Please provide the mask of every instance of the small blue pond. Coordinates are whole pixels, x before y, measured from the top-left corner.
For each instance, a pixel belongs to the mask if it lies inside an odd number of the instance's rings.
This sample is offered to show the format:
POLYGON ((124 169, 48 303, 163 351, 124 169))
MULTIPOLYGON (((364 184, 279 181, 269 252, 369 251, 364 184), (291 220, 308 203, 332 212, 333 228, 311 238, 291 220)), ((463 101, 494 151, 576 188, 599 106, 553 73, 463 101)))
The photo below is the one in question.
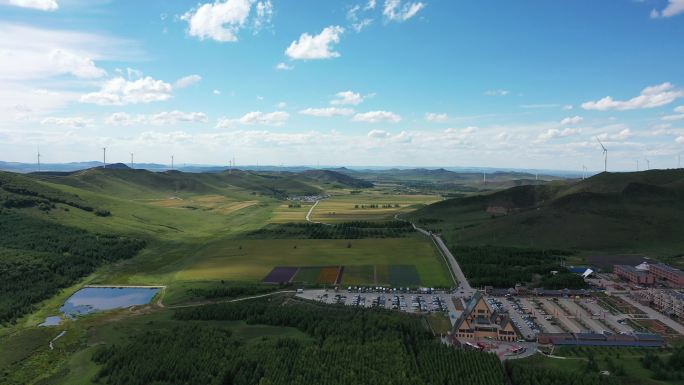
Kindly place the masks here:
POLYGON ((121 287, 87 287, 78 291, 70 297, 60 309, 65 315, 71 318, 78 315, 88 314, 93 312, 121 308, 126 308, 131 306, 148 304, 159 291, 159 288, 143 288, 121 287))
POLYGON ((50 316, 46 318, 44 322, 39 325, 40 326, 56 326, 60 324, 61 322, 61 317, 59 316, 50 316))

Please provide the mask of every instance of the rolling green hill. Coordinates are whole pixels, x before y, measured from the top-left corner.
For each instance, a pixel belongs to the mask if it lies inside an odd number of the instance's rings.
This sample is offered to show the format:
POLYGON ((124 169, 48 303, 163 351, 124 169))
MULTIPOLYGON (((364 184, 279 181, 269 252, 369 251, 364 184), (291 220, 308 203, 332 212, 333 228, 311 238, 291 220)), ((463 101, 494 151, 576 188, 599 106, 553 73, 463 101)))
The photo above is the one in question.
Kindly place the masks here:
POLYGON ((433 204, 411 214, 409 218, 442 233, 449 244, 511 246, 541 248, 559 248, 581 252, 601 252, 650 253, 667 256, 681 253, 684 240, 684 170, 655 170, 632 173, 602 173, 586 180, 574 182, 554 182, 543 185, 520 186, 489 194, 447 200, 433 204))
POLYGON ((373 183, 359 179, 343 173, 329 170, 308 170, 299 174, 302 176, 321 183, 355 188, 368 188, 373 187, 373 183))

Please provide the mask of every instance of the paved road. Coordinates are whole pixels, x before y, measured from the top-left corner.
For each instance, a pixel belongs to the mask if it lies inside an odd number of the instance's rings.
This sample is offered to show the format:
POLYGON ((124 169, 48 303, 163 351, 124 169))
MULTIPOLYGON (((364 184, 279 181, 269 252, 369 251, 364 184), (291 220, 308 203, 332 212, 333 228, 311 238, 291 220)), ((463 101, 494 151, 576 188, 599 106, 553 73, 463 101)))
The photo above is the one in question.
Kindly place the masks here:
POLYGON ((650 318, 658 320, 662 322, 679 333, 684 335, 684 326, 675 321, 671 319, 659 312, 649 307, 643 305, 623 294, 616 294, 616 296, 624 300, 628 303, 647 314, 650 318))
POLYGON ((571 332, 578 333, 582 330, 575 322, 568 319, 563 310, 551 301, 547 299, 541 299, 540 297, 539 301, 547 313, 555 318, 557 324, 562 324, 568 330, 571 332))
POLYGON ((452 273, 462 290, 470 295, 474 291, 468 282, 457 261, 446 245, 440 237, 414 225, 412 222, 412 226, 419 232, 431 238, 446 260, 451 269, 452 273))

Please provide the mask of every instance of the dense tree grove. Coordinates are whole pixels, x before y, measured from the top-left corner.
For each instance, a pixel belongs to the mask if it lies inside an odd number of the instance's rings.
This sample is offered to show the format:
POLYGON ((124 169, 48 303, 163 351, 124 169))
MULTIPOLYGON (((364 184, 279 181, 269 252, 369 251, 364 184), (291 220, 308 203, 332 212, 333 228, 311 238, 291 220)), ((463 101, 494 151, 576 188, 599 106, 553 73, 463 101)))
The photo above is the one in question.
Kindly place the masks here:
MULTIPOLYGON (((532 282, 536 275, 547 276, 549 272, 561 270, 558 258, 570 254, 559 250, 544 250, 489 246, 451 246, 450 250, 454 253, 470 283, 475 287, 487 285, 504 288, 512 287, 517 283, 532 282), (502 274, 505 270, 506 274, 502 274)), ((560 282, 548 281, 555 286, 565 283, 572 285, 575 281, 564 276, 560 282)), ((578 287, 564 286, 568 288, 576 288, 578 287)))
POLYGON ((654 372, 654 378, 663 381, 679 381, 684 380, 684 347, 680 346, 674 350, 673 354, 668 358, 664 359, 655 354, 649 353, 644 356, 641 360, 643 366, 648 369, 654 372))
POLYGON ((11 322, 32 309, 33 304, 53 295, 61 288, 71 285, 80 278, 91 273, 99 266, 104 263, 134 256, 144 245, 143 241, 117 236, 94 234, 80 229, 72 228, 5 209, 0 209, 0 322, 11 322))
POLYGON ((239 285, 223 284, 219 286, 206 287, 192 288, 188 290, 189 293, 192 297, 205 299, 226 298, 230 298, 255 295, 267 293, 279 289, 279 286, 269 285, 253 285, 245 284, 239 285))
POLYGON ((589 286, 581 275, 572 273, 562 267, 557 270, 559 274, 552 275, 548 274, 539 282, 538 286, 547 289, 575 289, 588 288, 589 286))
POLYGON ((83 210, 92 212, 94 209, 90 206, 86 204, 76 195, 69 195, 26 178, 20 177, 12 173, 0 172, 0 207, 11 208, 18 208, 37 207, 45 211, 55 208, 55 204, 59 203, 83 210))
POLYGON ((241 342, 224 331, 196 322, 171 330, 149 332, 131 339, 126 345, 102 347, 92 358, 103 366, 98 376, 100 382, 113 385, 174 384, 372 384, 452 384, 497 385, 505 383, 504 371, 496 355, 458 350, 436 342, 424 326, 420 318, 390 312, 334 307, 276 299, 271 301, 257 300, 176 310, 175 318, 183 321, 212 320, 245 320, 249 323, 294 327, 308 334, 311 338, 263 338, 257 341, 241 342))
POLYGON ((374 222, 362 221, 354 221, 335 224, 326 224, 302 222, 298 223, 271 224, 247 234, 247 238, 281 238, 304 239, 350 239, 373 238, 397 238, 416 231, 409 222, 399 221, 374 222))
POLYGON ((519 385, 616 385, 621 382, 619 379, 590 372, 582 373, 569 373, 568 371, 562 370, 540 368, 522 363, 517 362, 514 360, 506 362, 506 371, 512 384, 519 385))

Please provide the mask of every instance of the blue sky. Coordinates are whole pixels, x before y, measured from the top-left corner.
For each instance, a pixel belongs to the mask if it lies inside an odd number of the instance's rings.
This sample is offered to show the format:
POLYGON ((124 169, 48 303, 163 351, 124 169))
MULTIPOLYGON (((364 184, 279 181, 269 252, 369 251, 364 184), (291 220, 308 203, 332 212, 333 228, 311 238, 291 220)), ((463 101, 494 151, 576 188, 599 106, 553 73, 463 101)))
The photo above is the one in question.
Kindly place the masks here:
POLYGON ((425 0, 328 1, 316 0, 127 1, 83 0, 0 0, 0 160, 32 162, 39 147, 44 162, 95 160, 106 145, 110 161, 127 161, 133 151, 137 161, 165 163, 174 153, 177 163, 225 164, 235 155, 238 164, 458 166, 508 167, 601 170, 603 163, 597 136, 608 147, 610 170, 632 170, 649 162, 652 168, 676 167, 678 154, 684 154, 684 0, 469 1, 425 0))

